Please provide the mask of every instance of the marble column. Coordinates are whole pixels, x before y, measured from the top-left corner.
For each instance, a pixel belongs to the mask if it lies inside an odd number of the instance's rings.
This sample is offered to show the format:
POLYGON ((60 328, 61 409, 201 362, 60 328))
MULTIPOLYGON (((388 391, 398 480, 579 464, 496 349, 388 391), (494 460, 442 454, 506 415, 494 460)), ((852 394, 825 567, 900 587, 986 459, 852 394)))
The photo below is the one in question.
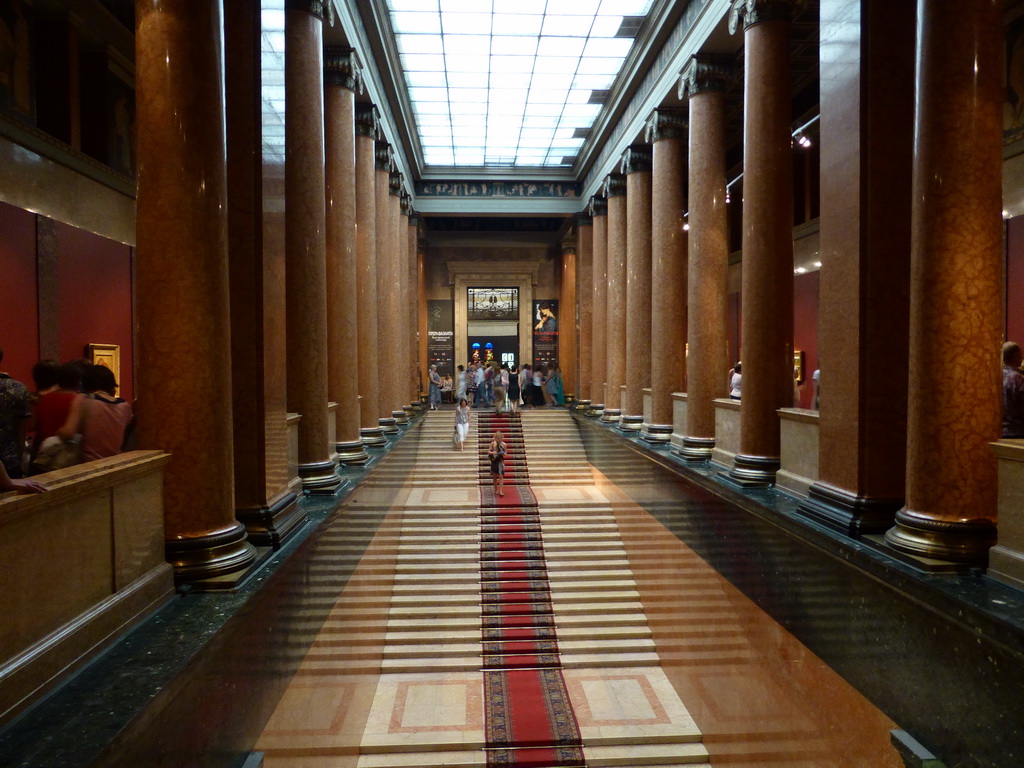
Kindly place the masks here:
POLYGON ((328 352, 328 400, 337 403, 335 415, 336 452, 340 461, 347 465, 364 465, 369 458, 360 435, 360 416, 358 394, 358 330, 356 241, 355 154, 355 90, 360 83, 354 50, 347 48, 327 48, 325 55, 325 156, 328 352))
MULTIPOLYGON (((405 260, 407 244, 407 225, 402 221, 401 204, 403 191, 401 174, 393 170, 389 177, 389 205, 392 245, 392 257, 389 269, 393 291, 401 302, 406 302, 405 285, 407 274, 405 267, 405 260)), ((395 311, 391 323, 391 332, 393 340, 393 349, 390 356, 392 417, 396 419, 397 426, 406 426, 410 423, 406 410, 405 363, 407 356, 407 345, 404 315, 401 311, 395 311)))
POLYGON ((592 405, 591 392, 592 376, 593 310, 593 221, 589 213, 579 213, 576 218, 577 256, 577 309, 579 321, 578 362, 578 389, 576 401, 576 407, 585 412, 592 405))
POLYGON ((821 5, 821 167, 819 360, 822 380, 819 425, 819 473, 799 511, 826 525, 854 535, 884 531, 891 526, 896 512, 904 504, 908 386, 912 170, 914 131, 915 3, 894 4, 879 0, 824 0, 821 5))
POLYGON ((688 460, 701 461, 710 459, 715 443, 715 399, 727 397, 728 345, 728 273, 729 239, 726 198, 725 92, 733 73, 728 62, 698 56, 687 66, 680 84, 680 98, 688 96, 689 120, 688 300, 687 421, 679 454, 688 460))
POLYGON ((686 168, 686 114, 684 110, 660 109, 652 117, 646 129, 646 140, 652 144, 651 283, 652 320, 650 333, 653 344, 651 362, 651 421, 644 427, 642 438, 651 443, 669 443, 674 429, 673 393, 685 391, 687 320, 687 238, 684 228, 686 205, 684 191, 686 168))
POLYGON ((621 162, 621 169, 626 179, 626 364, 624 380, 626 387, 619 428, 627 432, 640 432, 644 418, 644 389, 650 386, 651 367, 652 275, 652 197, 651 148, 646 145, 634 145, 626 150, 621 162))
POLYGON ((378 329, 375 152, 375 139, 377 116, 375 108, 370 105, 356 105, 356 181, 355 188, 357 227, 356 233, 358 336, 358 364, 357 377, 360 401, 360 433, 364 444, 372 448, 379 448, 387 444, 378 420, 380 395, 377 365, 378 347, 378 329))
POLYGON ((405 321, 407 338, 405 390, 406 409, 411 412, 419 410, 418 361, 418 266, 417 262, 418 248, 418 231, 419 217, 413 212, 411 196, 405 195, 403 199, 404 220, 406 227, 405 235, 407 246, 405 253, 404 267, 406 274, 406 286, 404 294, 408 311, 405 321))
POLYGON ((740 421, 740 449, 727 476, 743 485, 771 485, 780 466, 780 428, 777 409, 792 405, 793 333, 793 221, 791 137, 790 39, 792 2, 785 0, 755 0, 733 10, 729 26, 734 27, 742 16, 744 25, 744 147, 742 271, 743 314, 741 323, 743 378, 740 421))
POLYGON ((189 581, 241 571, 255 560, 256 550, 247 540, 245 526, 236 519, 233 486, 231 368, 225 131, 223 94, 221 2, 205 0, 170 0, 158 4, 139 3, 136 12, 136 81, 138 176, 136 275, 137 304, 137 431, 139 448, 166 450, 172 455, 164 474, 165 551, 179 581, 189 581), (189 409, 186 419, 181 412, 185 401, 189 409), (188 89, 171 86, 189 82, 188 89))
POLYGON ((917 116, 913 172, 909 384, 906 505, 896 514, 896 526, 886 533, 886 542, 900 550, 937 559, 983 563, 996 539, 997 463, 988 444, 1000 438, 1001 426, 1002 265, 1003 261, 1001 176, 1004 33, 1001 2, 947 4, 939 0, 922 0, 918 3, 917 116))
POLYGON ((286 225, 287 377, 288 409, 302 415, 298 430, 298 472, 306 493, 334 493, 341 485, 329 439, 328 410, 325 174, 322 36, 321 2, 289 2, 285 15, 286 149, 286 225))
POLYGON ((428 332, 426 274, 426 254, 418 249, 416 258, 417 264, 417 319, 418 349, 417 381, 421 407, 423 403, 423 396, 426 385, 426 373, 428 369, 428 332))
POLYGON ((601 420, 607 422, 618 422, 621 417, 621 388, 625 383, 626 365, 627 297, 626 286, 627 276, 626 261, 627 235, 626 182, 622 174, 610 174, 605 182, 604 191, 608 206, 607 221, 607 247, 606 346, 606 372, 604 408, 601 420))
POLYGON ((571 395, 575 398, 577 390, 576 364, 577 334, 577 302, 576 293, 577 271, 577 243, 573 240, 562 242, 562 251, 559 305, 558 365, 561 369, 563 381, 563 390, 567 398, 571 395))
MULTIPOLYGON (((394 230, 390 198, 390 178, 392 163, 392 149, 387 142, 377 140, 375 151, 375 179, 376 284, 378 300, 383 301, 384 297, 393 295, 394 230)), ((378 314, 378 335, 375 359, 378 382, 378 422, 387 437, 397 436, 399 430, 393 412, 394 378, 394 312, 382 305, 378 314)))
POLYGON ((593 228, 592 289, 591 293, 593 309, 592 315, 591 376, 591 406, 587 413, 593 417, 603 416, 605 385, 607 374, 607 326, 608 318, 607 301, 608 293, 607 268, 608 242, 607 238, 608 222, 607 200, 603 197, 593 197, 590 203, 590 210, 593 228))
POLYGON ((232 20, 225 28, 225 78, 234 86, 226 90, 227 154, 227 205, 231 330, 231 374, 235 515, 245 526, 250 543, 278 548, 307 521, 306 511, 298 505, 289 470, 285 360, 287 339, 281 318, 285 315, 284 189, 284 153, 264 149, 261 98, 262 70, 253 63, 260 61, 262 33, 260 8, 244 0, 229 0, 225 4, 226 17, 232 20))

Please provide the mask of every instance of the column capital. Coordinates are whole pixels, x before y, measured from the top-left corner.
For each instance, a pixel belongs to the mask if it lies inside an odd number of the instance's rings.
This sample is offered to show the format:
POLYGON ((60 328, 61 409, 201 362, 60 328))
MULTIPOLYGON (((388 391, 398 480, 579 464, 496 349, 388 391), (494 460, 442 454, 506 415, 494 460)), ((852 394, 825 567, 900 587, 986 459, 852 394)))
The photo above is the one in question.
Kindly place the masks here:
POLYGON ((334 21, 332 0, 286 0, 285 5, 285 11, 298 11, 308 13, 314 16, 321 21, 327 18, 333 27, 334 21))
POLYGON ((622 173, 612 173, 607 176, 603 184, 602 192, 605 198, 611 197, 626 196, 626 187, 625 178, 622 173))
POLYGON ((736 33, 742 20, 744 30, 758 23, 768 21, 789 21, 806 6, 806 0, 731 0, 732 7, 729 13, 729 30, 731 35, 736 33))
POLYGON ((371 104, 360 104, 356 103, 355 118, 354 117, 356 135, 371 138, 375 138, 376 134, 376 127, 378 119, 378 113, 376 107, 371 104))
POLYGON ((688 111, 684 108, 659 108, 652 113, 645 128, 645 142, 653 142, 665 139, 684 139, 688 137, 688 111))
POLYGON ((711 91, 725 91, 732 85, 735 79, 735 69, 732 57, 721 55, 698 54, 692 56, 681 75, 677 94, 680 99, 711 91))
POLYGON ((411 217, 412 213, 412 200, 409 194, 403 189, 400 194, 400 205, 401 215, 411 217))
POLYGON ((409 226, 415 227, 419 227, 421 220, 421 215, 412 208, 411 203, 411 199, 410 197, 409 218, 409 226))
POLYGON ((361 64, 356 50, 348 46, 326 46, 324 53, 324 79, 325 85, 344 87, 354 92, 362 93, 364 89, 361 64))
POLYGON ((575 219, 575 223, 577 227, 588 226, 592 226, 593 222, 592 217, 592 213, 589 206, 586 210, 576 214, 575 219))
POLYGON ((636 144, 628 147, 623 154, 620 163, 620 173, 628 175, 629 174, 641 172, 651 172, 652 168, 652 151, 650 146, 645 144, 636 144))
POLYGON ((390 175, 392 163, 392 149, 390 144, 385 141, 377 140, 375 143, 375 151, 374 155, 375 165, 375 170, 388 172, 390 175))
POLYGON ((389 192, 390 196, 400 197, 403 191, 402 186, 402 174, 392 166, 389 172, 389 192))
POLYGON ((594 217, 607 215, 607 199, 602 195, 598 195, 591 198, 588 207, 588 212, 591 219, 594 217))
POLYGON ((575 238, 572 238, 561 241, 561 252, 563 256, 570 255, 576 255, 577 251, 577 242, 575 238))

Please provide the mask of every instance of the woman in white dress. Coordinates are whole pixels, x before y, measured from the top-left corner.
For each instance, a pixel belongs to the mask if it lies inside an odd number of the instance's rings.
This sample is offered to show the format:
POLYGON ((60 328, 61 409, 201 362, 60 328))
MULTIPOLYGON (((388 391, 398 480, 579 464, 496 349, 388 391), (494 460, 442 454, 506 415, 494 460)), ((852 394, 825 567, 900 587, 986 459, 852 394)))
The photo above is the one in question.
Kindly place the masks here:
POLYGON ((464 451, 464 445, 469 431, 471 411, 467 399, 462 396, 456 409, 456 418, 455 427, 457 447, 458 451, 464 451))

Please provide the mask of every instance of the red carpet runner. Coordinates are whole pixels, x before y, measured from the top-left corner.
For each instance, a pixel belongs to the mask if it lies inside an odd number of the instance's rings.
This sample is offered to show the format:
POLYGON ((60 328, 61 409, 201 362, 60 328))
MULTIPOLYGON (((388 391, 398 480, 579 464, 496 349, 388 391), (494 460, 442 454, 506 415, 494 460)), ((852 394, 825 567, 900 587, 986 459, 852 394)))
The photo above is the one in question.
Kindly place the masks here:
POLYGON ((584 766, 581 738, 561 670, 537 501, 530 487, 520 418, 506 414, 483 414, 478 417, 481 495, 481 583, 483 666, 488 766, 517 766, 525 768, 549 768, 557 766, 584 766), (496 496, 492 490, 487 450, 496 429, 502 431, 507 447, 504 496, 496 496))

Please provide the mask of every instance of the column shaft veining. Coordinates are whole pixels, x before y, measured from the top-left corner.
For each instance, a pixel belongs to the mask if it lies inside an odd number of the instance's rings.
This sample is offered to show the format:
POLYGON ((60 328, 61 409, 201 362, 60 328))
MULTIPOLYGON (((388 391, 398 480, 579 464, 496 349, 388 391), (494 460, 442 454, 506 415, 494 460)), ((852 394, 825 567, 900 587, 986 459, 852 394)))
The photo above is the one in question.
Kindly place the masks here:
POLYGON ((664 109, 656 111, 648 125, 647 138, 652 144, 651 285, 652 320, 651 325, 652 354, 651 361, 651 407, 650 422, 645 426, 643 437, 646 441, 664 443, 670 440, 674 427, 673 393, 685 391, 686 382, 687 290, 687 236, 684 229, 686 204, 684 192, 686 168, 686 116, 684 111, 664 109))
POLYGON ((627 149, 621 161, 621 169, 626 179, 626 334, 625 400, 621 405, 623 414, 618 427, 624 431, 639 432, 644 420, 644 389, 650 385, 651 363, 651 332, 652 310, 651 304, 652 244, 651 148, 646 145, 634 145, 627 149))
POLYGON ((587 408, 591 405, 592 377, 593 313, 593 222, 589 213, 579 213, 576 218, 577 246, 577 307, 579 327, 578 360, 578 389, 576 401, 580 407, 587 408))
POLYGON ((255 560, 255 549, 246 539, 245 527, 235 519, 233 486, 231 374, 225 132, 223 95, 221 3, 214 0, 171 0, 157 4, 138 4, 136 20, 136 75, 138 176, 136 261, 138 380, 138 447, 171 452, 164 478, 164 512, 167 555, 179 580, 192 580, 240 570, 255 560), (186 419, 181 409, 186 402, 190 408, 186 419))
POLYGON ((792 406, 793 337, 793 214, 792 189, 790 59, 791 3, 777 0, 757 0, 733 11, 744 14, 744 145, 742 295, 742 381, 740 450, 728 475, 740 483, 771 484, 780 465, 780 428, 777 409, 792 406))
POLYGON ((605 192, 608 207, 607 222, 607 271, 606 366, 605 407, 601 419, 605 421, 617 422, 621 417, 621 389, 625 384, 626 363, 627 299, 626 242, 627 232, 626 187, 625 178, 619 174, 611 174, 605 182, 605 192))
POLYGON ((253 63, 260 61, 262 33, 260 9, 249 2, 226 2, 225 13, 233 21, 224 28, 226 80, 234 85, 226 90, 228 234, 231 329, 231 374, 235 516, 244 524, 249 541, 260 546, 279 546, 307 520, 306 512, 299 507, 289 472, 285 355, 287 340, 282 319, 285 315, 284 178, 284 145, 264 145, 263 114, 259 107, 265 73, 253 63))
POLYGON ((591 396, 592 404, 588 414, 594 416, 602 416, 604 407, 607 372, 607 332, 608 312, 607 301, 608 297, 607 266, 608 244, 607 233, 608 229, 607 200, 603 197, 593 197, 590 204, 593 226, 592 297, 593 305, 591 359, 592 373, 591 396))
POLYGON ((405 262, 407 243, 407 228, 402 219, 402 175, 394 169, 389 176, 389 212, 392 248, 392 255, 389 266, 389 274, 391 278, 392 293, 402 305, 392 309, 391 332, 393 340, 393 348, 389 356, 390 382, 392 409, 392 415, 398 425, 407 426, 409 422, 406 410, 405 363, 407 346, 404 309, 406 301, 405 288, 407 273, 405 262))
POLYGON ((687 420, 680 453, 684 458, 700 461, 710 459, 715 443, 715 399, 727 397, 728 346, 728 273, 729 239, 727 209, 725 126, 725 91, 732 74, 730 65, 721 61, 698 58, 690 61, 681 81, 681 95, 688 95, 689 123, 688 295, 687 420))
POLYGON ((577 393, 576 359, 577 339, 577 305, 576 292, 577 270, 577 243, 573 240, 562 243, 559 309, 560 309, 558 344, 558 363, 563 379, 563 389, 566 396, 572 394, 574 398, 577 393))
POLYGON ((358 105, 356 109, 356 179, 355 190, 357 223, 356 252, 357 264, 358 354, 359 364, 356 372, 360 399, 360 433, 365 445, 379 447, 387 443, 378 421, 380 396, 377 364, 378 338, 376 204, 375 148, 376 109, 369 105, 358 105))
POLYGON ((825 0, 821 5, 821 167, 819 360, 820 364, 819 471, 799 511, 825 524, 851 534, 881 532, 890 527, 905 498, 908 381, 912 175, 913 160, 916 3, 894 4, 879 0, 825 0))
POLYGON ((394 299, 393 262, 394 231, 390 198, 391 146, 386 142, 378 140, 376 144, 374 178, 375 182, 376 252, 376 288, 379 305, 378 320, 378 341, 375 359, 378 382, 378 422, 386 435, 397 435, 398 429, 393 412, 395 406, 393 381, 394 325, 395 312, 391 301, 385 302, 386 297, 394 299))
POLYGON ((335 415, 336 450, 340 461, 346 464, 364 464, 368 457, 360 435, 360 414, 356 371, 359 367, 358 348, 358 315, 356 242, 355 93, 359 77, 352 50, 348 48, 327 48, 325 60, 325 160, 328 348, 328 400, 337 403, 335 415))
POLYGON ((906 506, 896 514, 896 527, 887 531, 886 540, 901 550, 942 559, 984 563, 995 536, 997 480, 996 461, 988 443, 999 438, 1001 427, 1001 373, 999 356, 1002 328, 1001 108, 1003 101, 1001 63, 1004 37, 1000 3, 949 4, 936 0, 921 0, 918 5, 917 116, 913 178, 910 325, 910 361, 906 506))
POLYGON ((298 470, 305 492, 333 493, 341 483, 332 454, 335 448, 329 446, 326 293, 326 209, 325 205, 323 76, 321 3, 295 0, 287 3, 285 19, 286 143, 286 215, 287 385, 289 410, 301 414, 298 429, 298 470))
MULTIPOLYGON (((420 299, 418 257, 418 240, 419 216, 413 211, 410 199, 407 226, 408 249, 407 258, 408 287, 407 292, 409 313, 407 320, 409 332, 408 371, 407 381, 409 402, 418 408, 420 403, 419 392, 419 305, 420 299)), ((453 370, 453 382, 455 377, 453 370)))

